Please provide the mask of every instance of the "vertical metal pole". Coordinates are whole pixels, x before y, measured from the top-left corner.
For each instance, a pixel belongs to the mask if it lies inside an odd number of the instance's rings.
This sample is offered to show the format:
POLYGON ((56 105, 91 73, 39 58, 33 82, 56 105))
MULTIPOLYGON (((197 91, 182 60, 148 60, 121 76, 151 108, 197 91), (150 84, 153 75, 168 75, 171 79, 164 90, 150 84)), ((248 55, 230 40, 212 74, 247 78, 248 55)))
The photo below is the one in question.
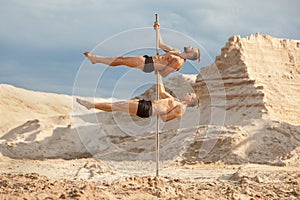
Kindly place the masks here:
MULTIPOLYGON (((156 177, 160 176, 159 175, 159 118, 157 114, 156 119, 156 177)), ((158 27, 156 30, 156 56, 160 55, 159 54, 159 36, 158 27)), ((159 77, 160 75, 158 71, 156 73, 156 100, 160 99, 159 98, 158 85, 159 81, 159 77)), ((155 14, 155 23, 158 23, 158 14, 155 14)))

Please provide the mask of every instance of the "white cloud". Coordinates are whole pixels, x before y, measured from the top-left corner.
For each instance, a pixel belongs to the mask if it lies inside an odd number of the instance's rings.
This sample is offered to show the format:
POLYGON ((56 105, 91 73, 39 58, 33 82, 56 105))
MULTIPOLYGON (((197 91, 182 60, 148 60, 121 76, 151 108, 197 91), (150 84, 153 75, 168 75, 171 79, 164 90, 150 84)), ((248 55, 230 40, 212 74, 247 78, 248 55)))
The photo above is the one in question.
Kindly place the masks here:
MULTIPOLYGON (((220 51, 230 36, 237 34, 244 36, 259 32, 287 38, 300 39, 300 14, 298 10, 300 4, 298 0, 239 1, 235 0, 213 1, 200 0, 178 1, 171 2, 167 0, 157 1, 150 1, 130 0, 126 1, 108 0, 46 0, 42 1, 36 0, 13 0, 1 2, 0 13, 0 44, 0 66, 8 62, 20 65, 28 59, 30 64, 32 60, 44 64, 39 67, 58 69, 73 66, 70 72, 74 74, 77 68, 72 60, 68 63, 64 60, 71 55, 78 56, 71 59, 83 60, 82 51, 91 49, 111 36, 133 28, 152 27, 154 20, 154 13, 158 13, 162 28, 174 29, 194 39, 204 47, 213 59, 220 51), (18 52, 18 48, 27 49, 31 54, 24 56, 24 50, 18 52), (9 57, 5 57, 8 49, 13 52, 9 57), (71 50, 79 53, 69 54, 71 50), (53 58, 50 62, 46 57, 53 58)), ((133 50, 129 43, 135 43, 134 47, 138 46, 142 48, 148 45, 138 43, 139 39, 152 43, 154 39, 154 31, 146 34, 144 38, 140 38, 135 35, 131 35, 123 40, 116 41, 110 46, 98 51, 111 55, 118 55, 133 50)), ((180 39, 166 34, 166 40, 177 45, 181 45, 180 39)), ((37 74, 33 72, 32 77, 26 77, 35 80, 37 74)), ((22 66, 22 68, 34 68, 31 66, 22 66)), ((50 82, 48 88, 53 88, 50 82)), ((8 70, 0 67, 1 71, 8 70)), ((47 76, 40 73, 40 77, 47 76)), ((73 82, 69 78, 68 83, 73 82)), ((61 80, 62 84, 67 80, 61 80)))

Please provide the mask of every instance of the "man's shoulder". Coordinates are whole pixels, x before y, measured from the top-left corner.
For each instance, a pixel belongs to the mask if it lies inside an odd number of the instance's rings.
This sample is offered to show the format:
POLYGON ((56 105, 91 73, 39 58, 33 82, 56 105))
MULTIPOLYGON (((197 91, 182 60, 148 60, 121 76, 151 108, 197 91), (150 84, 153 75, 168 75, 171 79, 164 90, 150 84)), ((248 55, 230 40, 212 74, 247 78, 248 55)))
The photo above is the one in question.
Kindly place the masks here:
POLYGON ((161 56, 161 59, 165 59, 170 60, 170 59, 175 60, 179 60, 183 58, 181 58, 179 53, 172 52, 168 52, 159 56, 161 56))
POLYGON ((166 55, 168 55, 179 56, 181 52, 178 50, 179 51, 175 50, 177 51, 170 51, 165 54, 166 55))

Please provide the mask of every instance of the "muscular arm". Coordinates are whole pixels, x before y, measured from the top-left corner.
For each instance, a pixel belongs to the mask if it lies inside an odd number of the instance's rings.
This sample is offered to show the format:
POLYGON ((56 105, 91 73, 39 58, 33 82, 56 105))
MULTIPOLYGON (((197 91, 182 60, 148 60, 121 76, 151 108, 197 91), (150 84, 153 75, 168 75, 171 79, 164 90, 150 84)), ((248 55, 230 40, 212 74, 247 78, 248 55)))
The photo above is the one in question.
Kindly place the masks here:
POLYGON ((158 88, 159 96, 164 99, 165 98, 174 98, 169 93, 165 91, 165 88, 162 81, 161 76, 158 76, 158 88))
POLYGON ((183 111, 181 107, 182 106, 176 106, 174 109, 169 112, 165 114, 160 115, 160 118, 165 122, 167 122, 174 119, 182 116, 184 112, 183 111))
POLYGON ((165 67, 163 70, 159 71, 159 72, 162 77, 166 77, 171 73, 178 71, 173 68, 169 67, 165 67))
POLYGON ((160 29, 158 29, 159 45, 159 49, 160 47, 163 51, 168 52, 180 52, 180 50, 172 47, 164 43, 160 33, 160 29))

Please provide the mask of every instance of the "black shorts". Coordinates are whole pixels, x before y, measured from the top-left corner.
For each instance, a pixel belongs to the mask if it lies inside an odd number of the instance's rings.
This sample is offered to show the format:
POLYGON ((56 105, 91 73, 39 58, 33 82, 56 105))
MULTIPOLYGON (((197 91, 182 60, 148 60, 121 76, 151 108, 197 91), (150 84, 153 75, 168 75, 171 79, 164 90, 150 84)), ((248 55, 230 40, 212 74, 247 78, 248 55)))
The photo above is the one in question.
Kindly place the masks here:
POLYGON ((145 57, 145 62, 143 71, 147 73, 150 73, 154 71, 154 65, 152 57, 151 57, 147 55, 142 56, 145 57))
POLYGON ((142 118, 147 118, 151 116, 152 114, 152 103, 151 101, 143 100, 139 100, 138 103, 138 109, 136 115, 142 118))

